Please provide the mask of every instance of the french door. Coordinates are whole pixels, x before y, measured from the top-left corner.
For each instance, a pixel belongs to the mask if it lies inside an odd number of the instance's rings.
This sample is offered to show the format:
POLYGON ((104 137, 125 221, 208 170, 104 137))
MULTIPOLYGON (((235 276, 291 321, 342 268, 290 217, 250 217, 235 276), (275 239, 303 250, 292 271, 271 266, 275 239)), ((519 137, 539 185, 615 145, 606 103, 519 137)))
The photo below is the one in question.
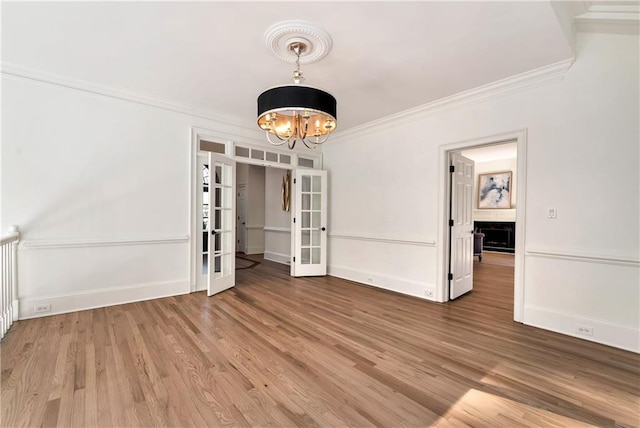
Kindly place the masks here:
POLYGON ((451 164, 452 168, 450 190, 450 256, 450 299, 454 299, 472 290, 473 286, 473 247, 474 241, 473 216, 473 207, 474 161, 464 157, 458 153, 451 153, 451 164))
POLYGON ((291 275, 296 277, 305 276, 325 276, 327 271, 327 172, 320 170, 299 170, 294 170, 293 179, 293 193, 294 215, 292 219, 292 252, 291 275))
POLYGON ((208 275, 207 294, 210 296, 235 286, 235 251, 236 247, 235 228, 236 204, 235 191, 236 185, 235 160, 226 157, 215 153, 209 153, 209 215, 207 231, 208 249, 208 275))

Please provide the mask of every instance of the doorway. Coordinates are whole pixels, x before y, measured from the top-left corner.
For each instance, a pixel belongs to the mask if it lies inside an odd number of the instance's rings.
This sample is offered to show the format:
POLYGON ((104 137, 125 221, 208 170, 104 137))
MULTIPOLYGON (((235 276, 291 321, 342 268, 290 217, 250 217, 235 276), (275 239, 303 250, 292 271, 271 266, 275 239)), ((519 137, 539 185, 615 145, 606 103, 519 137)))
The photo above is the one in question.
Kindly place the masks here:
POLYGON ((513 317, 515 321, 522 322, 523 318, 524 298, 524 278, 523 274, 525 239, 526 165, 526 130, 443 145, 440 148, 440 163, 442 170, 440 191, 441 209, 440 236, 443 243, 442 250, 439 254, 441 286, 437 292, 438 301, 447 302, 449 298, 451 264, 456 262, 451 259, 450 226, 450 201, 451 175, 449 171, 450 157, 453 152, 464 154, 481 159, 481 163, 485 163, 475 174, 474 183, 473 206, 472 210, 474 223, 478 219, 490 219, 496 221, 506 221, 512 219, 516 226, 514 231, 515 243, 513 250, 514 255, 513 317), (501 209, 485 210, 478 206, 479 193, 478 188, 478 175, 500 166, 504 169, 513 166, 512 176, 513 182, 517 184, 517 190, 512 197, 512 207, 510 211, 501 209), (492 152, 496 153, 505 152, 500 156, 507 156, 511 160, 499 159, 488 160, 487 156, 491 156, 492 152), (515 156, 506 155, 510 150, 515 156), (484 153, 485 159, 479 156, 484 153))
MULTIPOLYGON (((205 219, 206 203, 203 190, 203 162, 207 152, 221 155, 234 163, 234 168, 238 165, 246 164, 265 168, 279 172, 277 196, 268 199, 278 204, 281 199, 281 191, 282 175, 289 171, 322 170, 322 154, 318 152, 312 153, 300 153, 263 146, 256 146, 242 142, 243 138, 236 136, 238 140, 228 140, 231 135, 192 126, 191 132, 189 213, 190 223, 190 292, 203 290, 202 284, 208 283, 207 267, 211 266, 209 249, 204 248, 204 238, 209 238, 204 229, 207 225, 205 219)), ((298 263, 315 264, 314 249, 323 246, 326 239, 320 240, 320 244, 314 243, 313 238, 308 242, 296 238, 294 243, 294 228, 295 218, 287 211, 286 224, 271 226, 267 223, 261 226, 255 225, 261 232, 279 235, 279 242, 286 242, 286 250, 271 252, 264 248, 265 259, 288 265, 292 268, 298 263), (305 257, 308 251, 311 257, 305 257)), ((291 209, 300 209, 301 223, 308 217, 312 219, 317 210, 323 216, 326 209, 324 202, 321 207, 312 206, 296 207, 295 197, 291 197, 291 209)), ((314 201, 326 192, 326 179, 320 190, 313 188, 304 194, 314 201)), ((303 225, 295 229, 297 233, 313 235, 314 222, 307 227, 303 225)), ((246 226, 250 226, 247 219, 251 210, 247 207, 245 211, 246 226)), ((315 228, 326 234, 325 224, 315 228)), ((236 235, 236 216, 234 215, 233 234, 236 235)), ((326 257, 320 256, 320 263, 326 263, 326 257)), ((232 194, 234 211, 237 202, 232 194)), ((238 244, 236 240, 233 244, 234 251, 238 244)), ((250 201, 251 197, 248 193, 245 200, 250 201)), ((245 233, 245 242, 249 239, 245 233)), ((302 275, 313 274, 303 272, 302 275)))
POLYGON ((282 201, 283 181, 289 179, 288 169, 256 165, 238 162, 237 167, 237 197, 238 217, 237 222, 238 252, 247 255, 263 254, 265 260, 289 265, 291 257, 291 212, 288 206, 284 207, 282 201))
MULTIPOLYGON (((282 181, 287 175, 288 169, 237 162, 235 195, 236 201, 236 219, 235 223, 236 237, 235 249, 237 254, 246 259, 255 261, 257 254, 260 258, 289 266, 291 258, 291 211, 283 209, 281 202, 282 181)), ((201 218, 202 231, 196 235, 196 283, 192 291, 201 291, 206 289, 210 254, 207 244, 207 236, 209 217, 209 196, 207 183, 209 170, 205 153, 199 153, 197 157, 199 175, 198 180, 202 188, 196 195, 197 206, 201 206, 203 210, 197 210, 197 216, 201 218)), ((252 263, 236 263, 236 268, 251 264, 252 263)))

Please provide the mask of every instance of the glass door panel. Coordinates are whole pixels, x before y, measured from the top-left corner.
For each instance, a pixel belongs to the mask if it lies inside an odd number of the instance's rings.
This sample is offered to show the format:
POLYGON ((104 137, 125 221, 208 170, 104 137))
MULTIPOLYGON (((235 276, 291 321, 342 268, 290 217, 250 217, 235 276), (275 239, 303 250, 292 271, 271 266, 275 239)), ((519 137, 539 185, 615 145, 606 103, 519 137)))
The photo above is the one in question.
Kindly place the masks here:
POLYGON ((319 276, 326 275, 326 246, 327 240, 326 233, 326 190, 327 176, 326 171, 310 170, 296 170, 294 176, 294 187, 295 197, 294 201, 295 213, 293 220, 292 252, 294 256, 291 271, 292 276, 319 276))
POLYGON ((208 235, 210 255, 213 261, 209 274, 208 295, 216 294, 235 285, 235 161, 214 153, 209 153, 209 162, 212 174, 211 179, 211 214, 212 220, 208 235))

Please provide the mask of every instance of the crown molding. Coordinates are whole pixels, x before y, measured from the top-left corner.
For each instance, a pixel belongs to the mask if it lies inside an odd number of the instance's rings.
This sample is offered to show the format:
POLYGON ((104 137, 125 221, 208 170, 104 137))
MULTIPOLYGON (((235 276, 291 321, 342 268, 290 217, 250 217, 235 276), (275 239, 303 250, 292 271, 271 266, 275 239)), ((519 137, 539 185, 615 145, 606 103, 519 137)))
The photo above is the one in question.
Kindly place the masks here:
POLYGON ((587 10, 574 18, 577 30, 584 32, 603 32, 610 33, 639 34, 640 26, 640 4, 636 2, 610 2, 594 1, 592 2, 586 2, 587 10))
POLYGON ((0 73, 5 76, 21 78, 73 89, 85 92, 136 103, 186 115, 219 122, 248 130, 255 131, 254 127, 249 127, 241 120, 235 117, 224 115, 198 107, 134 92, 93 83, 56 74, 33 69, 12 63, 2 62, 0 73))
MULTIPOLYGON (((391 125, 395 125, 421 117, 439 113, 446 110, 452 109, 507 93, 532 87, 552 79, 562 78, 573 63, 574 57, 569 59, 510 77, 447 97, 398 113, 394 114, 342 131, 337 131, 327 144, 355 134, 363 135, 391 125)), ((96 84, 81 80, 32 69, 14 64, 2 62, 0 73, 5 76, 27 79, 136 103, 231 125, 255 133, 255 128, 248 126, 238 118, 227 116, 200 108, 133 92, 96 84)))
POLYGON ((335 135, 327 144, 334 143, 345 137, 367 134, 391 126, 395 126, 413 120, 464 106, 508 93, 522 90, 539 85, 550 80, 563 78, 576 58, 570 58, 565 60, 510 77, 447 97, 395 114, 390 115, 343 131, 337 131, 335 135))

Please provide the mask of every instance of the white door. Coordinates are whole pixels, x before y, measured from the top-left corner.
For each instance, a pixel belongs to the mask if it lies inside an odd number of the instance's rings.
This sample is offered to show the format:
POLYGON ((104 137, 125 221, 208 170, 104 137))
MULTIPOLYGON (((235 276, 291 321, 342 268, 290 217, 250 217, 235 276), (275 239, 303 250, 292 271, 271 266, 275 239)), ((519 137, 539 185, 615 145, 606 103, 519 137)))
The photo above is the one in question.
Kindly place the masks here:
POLYGON ((236 180, 235 173, 235 161, 215 153, 209 153, 210 195, 210 214, 208 236, 209 262, 208 277, 208 286, 207 290, 208 296, 218 293, 235 285, 235 201, 236 180))
POLYGON ((472 290, 473 286, 473 255, 474 233, 472 213, 474 173, 474 162, 457 153, 451 153, 451 189, 450 228, 450 299, 454 299, 472 290))
POLYGON ((237 235, 237 244, 236 251, 246 253, 246 184, 238 185, 237 194, 237 221, 236 225, 237 235))
POLYGON ((326 276, 327 222, 327 171, 313 170, 295 170, 293 176, 293 195, 294 215, 292 219, 292 251, 291 276, 326 276))

